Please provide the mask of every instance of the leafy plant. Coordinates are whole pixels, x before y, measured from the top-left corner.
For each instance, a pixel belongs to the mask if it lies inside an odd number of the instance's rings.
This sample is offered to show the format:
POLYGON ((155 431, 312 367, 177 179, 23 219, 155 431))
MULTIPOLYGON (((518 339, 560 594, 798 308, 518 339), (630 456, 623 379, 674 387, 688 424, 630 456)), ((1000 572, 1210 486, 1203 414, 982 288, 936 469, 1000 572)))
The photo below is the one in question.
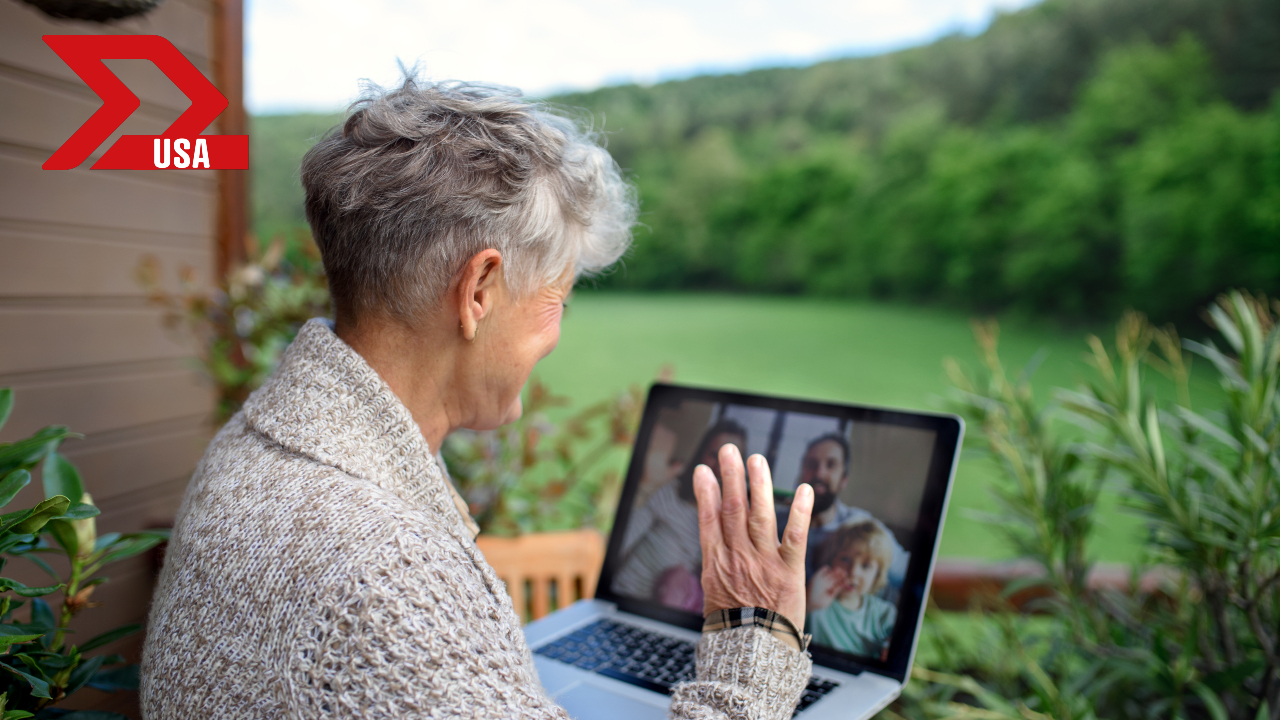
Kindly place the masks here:
POLYGON ((547 410, 566 407, 570 401, 553 393, 535 377, 526 389, 522 419, 491 432, 457 431, 444 440, 442 454, 453 480, 483 531, 500 535, 589 527, 608 530, 621 480, 617 462, 631 446, 645 399, 638 387, 577 412, 556 423, 549 419, 547 410))
MULTIPOLYGON (((63 713, 53 706, 87 686, 105 690, 137 689, 137 670, 118 655, 90 655, 86 654, 142 630, 140 624, 125 625, 79 643, 68 642, 72 620, 82 611, 98 604, 90 601, 94 590, 108 579, 98 574, 105 566, 149 550, 170 536, 167 530, 97 535, 95 518, 98 514, 75 466, 57 450, 63 440, 76 436, 64 426, 51 426, 15 443, 0 443, 0 507, 7 506, 32 479, 31 471, 41 464, 46 499, 32 508, 0 514, 0 569, 13 557, 27 558, 51 576, 54 584, 32 588, 10 578, 0 578, 0 720, 14 720, 30 717, 98 718, 102 720, 123 717, 112 713, 63 713), (41 557, 44 553, 65 557, 69 570, 65 577, 41 557), (53 608, 44 598, 62 590, 62 601, 53 608), (20 609, 27 618, 25 622, 17 616, 20 609)), ((14 405, 12 389, 0 389, 0 428, 4 425, 14 405)))
POLYGON ((180 328, 197 339, 203 367, 218 387, 218 422, 226 421, 275 368, 283 351, 308 319, 330 315, 331 303, 318 251, 309 234, 300 230, 289 243, 281 235, 262 248, 251 238, 246 241, 248 261, 231 272, 221 286, 211 292, 203 288, 191 267, 180 269, 180 290, 173 294, 162 289, 160 262, 154 257, 145 258, 136 271, 139 281, 149 293, 151 302, 166 309, 165 323, 171 327, 180 328))
MULTIPOLYGON (((973 376, 951 364, 959 408, 977 428, 1010 482, 997 492, 1004 512, 994 520, 1021 554, 1041 563, 1044 575, 1006 588, 1009 594, 1035 583, 1048 593, 1038 607, 1054 620, 1028 630, 1009 611, 986 619, 985 651, 942 658, 948 672, 924 670, 894 714, 915 717, 1191 718, 1274 720, 1280 717, 1280 330, 1280 305, 1234 291, 1208 310, 1208 320, 1227 346, 1179 340, 1172 328, 1156 329, 1141 315, 1130 311, 1119 321, 1113 350, 1096 337, 1088 338, 1095 378, 1079 391, 1061 391, 1043 408, 1035 404, 1025 372, 1012 380, 999 362, 995 324, 975 325, 985 371, 973 376), (1104 478, 1118 485, 1129 508, 1145 519, 1147 555, 1163 571, 1155 576, 1136 566, 1126 591, 1089 587, 1090 514, 1104 478), (1221 378, 1227 405, 1218 413, 1199 413, 1190 408, 1189 361, 1184 349, 1209 360, 1221 378), (1145 383, 1147 367, 1172 377, 1178 389, 1177 402, 1160 402, 1145 383), (1085 434, 1084 440, 1069 440, 1060 420, 1073 420, 1085 434)), ((961 643, 944 637, 942 647, 961 643)))

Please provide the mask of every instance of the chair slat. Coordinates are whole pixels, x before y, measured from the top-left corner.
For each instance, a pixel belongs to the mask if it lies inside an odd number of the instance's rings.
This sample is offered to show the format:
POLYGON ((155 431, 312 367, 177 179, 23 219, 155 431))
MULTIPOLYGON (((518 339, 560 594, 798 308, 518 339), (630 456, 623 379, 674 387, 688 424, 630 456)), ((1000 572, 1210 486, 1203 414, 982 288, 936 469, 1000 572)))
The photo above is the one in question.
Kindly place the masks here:
POLYGON ((575 578, 580 579, 583 597, 592 597, 604 555, 604 537, 596 530, 579 530, 570 532, 537 533, 511 538, 480 536, 476 544, 495 571, 506 583, 514 605, 523 618, 537 619, 550 612, 550 596, 551 580, 556 580, 558 607, 565 607, 577 599, 575 578), (525 582, 530 586, 529 595, 525 594, 525 582))

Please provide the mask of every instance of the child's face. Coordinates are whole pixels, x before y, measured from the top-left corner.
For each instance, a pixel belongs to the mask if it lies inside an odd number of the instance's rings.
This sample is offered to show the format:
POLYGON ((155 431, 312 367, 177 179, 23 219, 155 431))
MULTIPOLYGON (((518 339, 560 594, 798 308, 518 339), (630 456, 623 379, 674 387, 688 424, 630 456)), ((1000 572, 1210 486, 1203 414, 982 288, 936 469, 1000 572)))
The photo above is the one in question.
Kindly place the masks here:
POLYGON ((874 559, 864 546, 860 544, 854 544, 841 549, 832 562, 834 568, 841 571, 845 579, 844 586, 841 591, 841 595, 851 594, 862 595, 869 594, 874 586, 880 570, 880 563, 874 559))

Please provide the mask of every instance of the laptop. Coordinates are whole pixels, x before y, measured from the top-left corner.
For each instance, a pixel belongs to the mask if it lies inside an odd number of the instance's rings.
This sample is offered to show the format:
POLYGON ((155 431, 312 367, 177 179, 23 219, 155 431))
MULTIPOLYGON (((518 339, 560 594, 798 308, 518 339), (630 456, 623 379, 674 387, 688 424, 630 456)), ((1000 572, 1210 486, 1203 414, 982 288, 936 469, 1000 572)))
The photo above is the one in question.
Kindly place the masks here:
POLYGON ((736 444, 745 456, 763 454, 772 469, 781 532, 795 488, 807 481, 816 491, 806 563, 809 600, 805 631, 812 634, 813 675, 794 712, 802 720, 868 718, 896 698, 910 675, 963 432, 963 421, 955 416, 802 400, 656 383, 649 393, 594 598, 581 600, 525 627, 543 687, 575 718, 665 719, 672 686, 694 679, 694 653, 702 624, 701 557, 691 471, 701 462, 718 472, 715 453, 726 441, 736 444))

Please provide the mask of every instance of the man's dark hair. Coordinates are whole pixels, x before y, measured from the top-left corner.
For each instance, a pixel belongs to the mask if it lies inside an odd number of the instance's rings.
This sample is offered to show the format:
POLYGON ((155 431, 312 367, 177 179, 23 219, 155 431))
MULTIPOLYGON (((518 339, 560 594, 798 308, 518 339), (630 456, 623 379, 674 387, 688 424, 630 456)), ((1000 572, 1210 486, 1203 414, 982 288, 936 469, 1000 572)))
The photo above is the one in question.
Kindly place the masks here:
POLYGON ((848 440, 844 435, 837 433, 826 433, 809 442, 802 457, 807 457, 810 451, 818 445, 824 442, 834 442, 838 444, 842 450, 843 455, 844 477, 848 477, 849 473, 851 456, 851 448, 848 440))
POLYGON ((696 502, 693 486, 693 474, 694 470, 717 436, 725 434, 737 435, 743 438, 744 444, 747 438, 747 431, 741 424, 734 420, 726 418, 718 421, 705 432, 698 445, 683 469, 678 480, 678 492, 680 497, 687 502, 696 502))

